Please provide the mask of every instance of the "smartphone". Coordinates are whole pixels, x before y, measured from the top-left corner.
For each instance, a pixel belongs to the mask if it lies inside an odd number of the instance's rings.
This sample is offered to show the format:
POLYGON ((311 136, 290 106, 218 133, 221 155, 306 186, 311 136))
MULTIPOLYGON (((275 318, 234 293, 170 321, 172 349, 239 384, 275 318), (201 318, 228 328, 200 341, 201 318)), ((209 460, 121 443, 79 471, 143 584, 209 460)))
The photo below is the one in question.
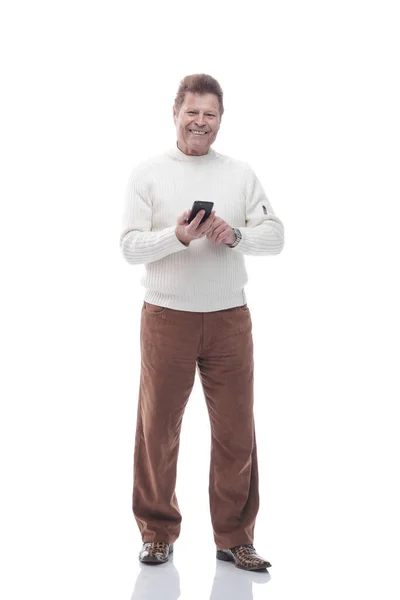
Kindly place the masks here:
POLYGON ((199 211, 204 209, 206 211, 201 220, 200 224, 204 223, 204 222, 211 214, 214 204, 213 202, 203 201, 194 201, 188 220, 189 225, 196 216, 199 211))

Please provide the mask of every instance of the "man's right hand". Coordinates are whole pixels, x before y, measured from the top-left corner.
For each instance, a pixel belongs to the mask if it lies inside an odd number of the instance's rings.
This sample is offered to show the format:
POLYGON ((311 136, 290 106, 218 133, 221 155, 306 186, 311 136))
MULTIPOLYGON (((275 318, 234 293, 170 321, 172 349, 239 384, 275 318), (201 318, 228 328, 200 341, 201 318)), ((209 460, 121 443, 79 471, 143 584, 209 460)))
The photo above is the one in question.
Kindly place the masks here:
POLYGON ((205 222, 199 225, 205 213, 204 209, 199 212, 189 225, 188 220, 192 209, 187 209, 177 220, 177 225, 175 231, 177 237, 184 245, 188 246, 192 240, 198 239, 204 237, 209 229, 211 228, 215 218, 215 211, 212 211, 210 215, 205 222))

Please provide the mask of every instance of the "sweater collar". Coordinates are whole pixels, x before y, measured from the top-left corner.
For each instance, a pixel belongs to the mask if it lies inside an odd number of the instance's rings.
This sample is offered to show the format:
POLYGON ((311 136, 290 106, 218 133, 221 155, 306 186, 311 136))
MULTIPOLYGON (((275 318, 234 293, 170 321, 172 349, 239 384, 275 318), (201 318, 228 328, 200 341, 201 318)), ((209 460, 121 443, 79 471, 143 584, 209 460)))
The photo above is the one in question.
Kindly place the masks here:
POLYGON ((188 155, 181 151, 178 146, 176 141, 176 146, 168 150, 167 153, 171 157, 181 161, 187 162, 191 162, 193 164, 201 163, 210 161, 216 157, 216 153, 210 146, 208 153, 204 155, 197 156, 193 155, 188 155))

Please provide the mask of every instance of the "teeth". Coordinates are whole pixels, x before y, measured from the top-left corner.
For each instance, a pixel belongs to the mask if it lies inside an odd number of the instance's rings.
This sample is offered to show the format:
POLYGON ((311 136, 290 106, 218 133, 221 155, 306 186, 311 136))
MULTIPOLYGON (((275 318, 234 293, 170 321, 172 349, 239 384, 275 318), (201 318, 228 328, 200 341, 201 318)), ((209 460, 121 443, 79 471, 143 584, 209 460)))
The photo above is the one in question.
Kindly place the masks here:
POLYGON ((198 130, 192 130, 192 133, 203 135, 207 134, 205 133, 207 132, 196 131, 198 130))

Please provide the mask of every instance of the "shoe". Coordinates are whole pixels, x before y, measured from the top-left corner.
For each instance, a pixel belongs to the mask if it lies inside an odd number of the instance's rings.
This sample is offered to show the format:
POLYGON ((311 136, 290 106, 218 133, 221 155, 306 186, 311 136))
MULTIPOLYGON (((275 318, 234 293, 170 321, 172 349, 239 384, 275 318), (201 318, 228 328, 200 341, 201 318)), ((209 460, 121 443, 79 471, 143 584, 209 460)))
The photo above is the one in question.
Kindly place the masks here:
POLYGON ((159 564, 167 562, 170 554, 173 552, 173 544, 169 544, 165 542, 147 542, 143 543, 143 547, 139 554, 139 561, 145 563, 155 564, 159 564))
POLYGON ((251 544, 242 544, 229 549, 217 550, 216 559, 227 561, 234 561, 237 568, 254 571, 264 570, 272 566, 270 563, 262 558, 257 554, 253 545, 251 544))

